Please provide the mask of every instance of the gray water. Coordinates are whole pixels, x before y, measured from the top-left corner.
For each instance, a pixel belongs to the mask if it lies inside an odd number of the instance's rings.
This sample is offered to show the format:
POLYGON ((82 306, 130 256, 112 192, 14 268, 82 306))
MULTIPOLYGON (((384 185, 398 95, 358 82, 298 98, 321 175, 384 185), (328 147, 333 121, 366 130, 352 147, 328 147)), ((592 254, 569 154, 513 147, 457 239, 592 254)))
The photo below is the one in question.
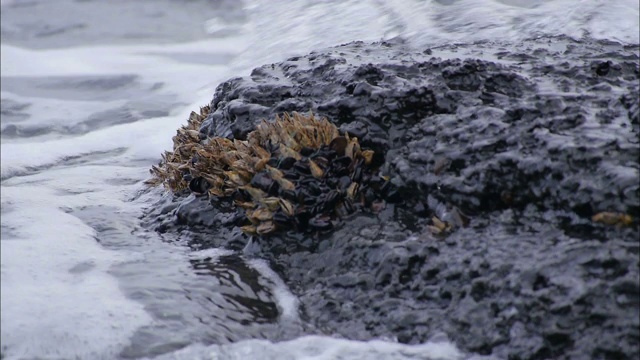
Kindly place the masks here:
POLYGON ((323 336, 297 336, 304 327, 295 297, 265 262, 221 249, 192 252, 184 245, 189 234, 163 235, 145 230, 138 219, 145 209, 167 194, 159 188, 147 193, 142 183, 161 152, 171 148, 171 137, 191 112, 210 101, 216 85, 230 77, 247 75, 252 67, 354 40, 374 41, 401 37, 417 49, 444 43, 495 40, 516 41, 534 36, 565 34, 577 38, 586 36, 633 44, 639 43, 638 1, 521 0, 259 1, 176 0, 92 1, 1 0, 1 173, 1 350, 5 359, 112 359, 116 358, 209 359, 379 359, 456 359, 466 357, 442 335, 422 345, 400 345, 390 338, 359 342, 323 336), (248 306, 248 301, 258 301, 262 306, 248 306))

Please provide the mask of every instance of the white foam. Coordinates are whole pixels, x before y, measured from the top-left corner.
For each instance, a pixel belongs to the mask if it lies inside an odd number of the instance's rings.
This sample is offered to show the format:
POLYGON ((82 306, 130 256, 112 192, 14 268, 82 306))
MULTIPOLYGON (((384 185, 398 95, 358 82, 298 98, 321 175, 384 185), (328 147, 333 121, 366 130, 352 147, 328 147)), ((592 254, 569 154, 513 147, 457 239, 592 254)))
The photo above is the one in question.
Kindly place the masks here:
POLYGON ((281 278, 271 269, 266 261, 259 259, 252 259, 247 263, 259 272, 263 276, 258 280, 262 282, 267 279, 268 284, 261 283, 261 285, 271 289, 273 295, 277 305, 278 306, 281 319, 296 322, 300 320, 298 313, 299 302, 296 296, 292 294, 281 278))
POLYGON ((132 259, 127 255, 106 250, 95 241, 95 231, 77 218, 64 212, 55 201, 60 199, 54 190, 35 182, 19 186, 2 186, 2 225, 5 232, 0 243, 0 252, 2 268, 1 297, 1 338, 7 360, 41 357, 54 358, 82 358, 111 359, 125 346, 136 329, 151 320, 140 304, 125 298, 120 291, 116 280, 108 274, 109 269, 120 262, 132 259))
POLYGON ((448 341, 436 342, 431 342, 415 345, 409 345, 377 340, 364 342, 347 340, 321 336, 304 336, 294 340, 275 343, 264 340, 248 340, 228 345, 214 346, 193 345, 173 353, 160 356, 154 359, 159 360, 239 360, 250 359, 273 360, 367 360, 371 359, 382 360, 457 360, 463 358, 463 354, 453 345, 448 341))
POLYGON ((4 43, 0 45, 1 66, 2 76, 66 76, 124 74, 131 73, 154 76, 157 80, 179 84, 187 84, 200 78, 211 81, 210 72, 215 71, 216 66, 183 63, 167 58, 164 54, 178 54, 186 52, 195 52, 203 54, 235 54, 244 49, 244 39, 232 38, 225 39, 210 39, 178 44, 162 45, 148 45, 144 44, 112 46, 102 45, 43 50, 36 50, 26 49, 4 43))

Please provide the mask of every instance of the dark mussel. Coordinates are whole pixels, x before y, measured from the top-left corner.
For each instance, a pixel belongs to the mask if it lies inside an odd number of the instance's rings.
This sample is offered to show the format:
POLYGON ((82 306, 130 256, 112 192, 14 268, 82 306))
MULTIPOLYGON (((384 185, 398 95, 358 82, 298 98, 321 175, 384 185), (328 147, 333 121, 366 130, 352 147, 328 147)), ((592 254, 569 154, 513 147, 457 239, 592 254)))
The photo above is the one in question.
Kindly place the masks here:
POLYGON ((252 197, 250 193, 246 190, 241 188, 237 188, 233 193, 232 197, 234 201, 247 202, 252 201, 252 197))
POLYGON ((335 168, 333 171, 334 176, 339 177, 344 176, 348 176, 350 173, 347 167, 337 167, 339 168, 335 168))
POLYGON ((294 170, 292 169, 286 171, 285 172, 284 170, 283 177, 288 180, 295 181, 299 179, 300 178, 300 174, 294 170))
POLYGON ((323 169, 325 169, 327 168, 329 164, 329 160, 327 158, 320 156, 316 156, 311 158, 315 163, 323 169))
POLYGON ((335 208, 335 213, 340 217, 345 217, 355 212, 356 210, 353 203, 351 199, 347 198, 344 198, 335 208))
POLYGON ((271 157, 267 162, 266 164, 272 167, 277 167, 279 162, 278 158, 274 157, 271 157))
POLYGON ((319 158, 323 158, 327 160, 327 162, 329 162, 333 160, 338 154, 332 149, 328 146, 324 146, 319 149, 318 149, 314 155, 311 157, 315 159, 319 158))
POLYGON ((325 210, 330 211, 332 211, 340 201, 343 197, 342 195, 339 191, 335 190, 330 190, 326 195, 324 200, 325 204, 325 210))
POLYGON ((369 179, 368 184, 376 191, 381 192, 381 188, 383 187, 388 180, 386 180, 383 178, 379 176, 373 176, 369 179))
POLYGON ((307 176, 301 178, 298 183, 301 187, 305 188, 311 196, 318 196, 322 193, 322 189, 320 188, 320 184, 317 179, 307 176))
POLYGON ((330 187, 325 181, 317 183, 319 188, 322 193, 326 193, 328 192, 334 188, 336 187, 330 187))
POLYGON ((207 192, 211 187, 211 185, 207 180, 202 177, 194 177, 189 183, 189 189, 193 192, 197 194, 203 194, 207 192))
POLYGON ((278 228, 285 229, 293 227, 295 224, 294 218, 291 217, 286 215, 282 210, 277 210, 273 215, 272 221, 275 223, 278 228))
POLYGON ((325 213, 325 208, 324 210, 325 205, 326 204, 321 201, 318 202, 317 202, 310 208, 310 212, 312 216, 316 216, 314 215, 325 213))
POLYGON ((372 177, 371 173, 367 171, 363 171, 362 174, 360 182, 365 183, 369 183, 372 177))
POLYGON ((361 198, 363 203, 366 207, 370 207, 373 202, 377 198, 375 193, 372 188, 371 188, 367 186, 365 189, 361 190, 361 198))
POLYGON ((356 161, 351 164, 355 164, 354 168, 351 174, 351 177, 352 181, 357 182, 361 182, 363 174, 363 165, 364 163, 362 159, 360 159, 356 161))
POLYGON ((278 194, 280 186, 278 182, 274 181, 269 187, 266 191, 269 196, 275 196, 278 194))
POLYGON ((293 167, 297 160, 295 158, 291 157, 284 157, 279 160, 276 167, 279 169, 284 170, 289 170, 293 167))
POLYGON ((273 180, 267 172, 263 171, 254 175, 254 176, 251 180, 250 185, 261 190, 265 191, 269 196, 273 196, 277 195, 280 187, 277 181, 273 180))
POLYGON ((286 190, 282 188, 281 187, 279 194, 280 197, 294 204, 297 204, 299 199, 297 194, 295 190, 286 190))
POLYGON ((336 152, 340 156, 344 155, 346 147, 347 147, 348 141, 345 136, 340 136, 335 138, 331 141, 329 145, 330 149, 336 152))
POLYGON ((338 186, 338 178, 334 177, 335 176, 332 176, 325 178, 324 184, 328 187, 331 188, 337 188, 338 186))
POLYGON ((298 201, 299 204, 307 206, 312 206, 314 205, 316 201, 316 197, 311 195, 309 193, 307 189, 297 189, 296 192, 297 197, 298 201))
POLYGON ((319 197, 311 209, 311 214, 333 214, 336 206, 342 198, 342 194, 336 190, 332 190, 319 197))
POLYGON ((304 231, 306 230, 308 226, 309 220, 312 216, 310 212, 306 208, 302 207, 299 207, 296 211, 296 213, 294 217, 294 220, 297 226, 299 231, 304 231))
POLYGON ((311 170, 308 161, 307 161, 303 159, 298 161, 294 164, 293 169, 302 175, 306 175, 311 174, 311 170))
POLYGON ((350 185, 351 185, 352 181, 350 177, 345 175, 345 176, 340 177, 337 181, 336 186, 340 191, 346 191, 350 185))
POLYGON ((330 216, 326 215, 317 215, 308 220, 308 226, 310 230, 319 231, 326 231, 332 229, 333 227, 330 216))
POLYGON ((251 180, 250 183, 251 186, 264 190, 268 189, 269 187, 274 181, 271 177, 266 171, 261 171, 263 172, 256 173, 251 180))
POLYGON ((340 156, 332 161, 331 163, 331 167, 335 169, 339 168, 343 168, 348 169, 349 165, 351 164, 352 160, 350 157, 346 156, 340 156))
POLYGON ((272 154, 276 153, 279 149, 280 145, 279 143, 274 143, 270 140, 268 140, 264 147, 268 152, 272 154))
POLYGON ((299 151, 302 156, 307 157, 311 156, 316 150, 316 149, 308 147, 304 147, 299 150, 301 151, 299 151))
POLYGON ((401 200, 401 195, 398 188, 388 180, 383 179, 379 178, 375 180, 372 179, 370 182, 371 187, 375 190, 380 197, 385 199, 393 203, 401 200))

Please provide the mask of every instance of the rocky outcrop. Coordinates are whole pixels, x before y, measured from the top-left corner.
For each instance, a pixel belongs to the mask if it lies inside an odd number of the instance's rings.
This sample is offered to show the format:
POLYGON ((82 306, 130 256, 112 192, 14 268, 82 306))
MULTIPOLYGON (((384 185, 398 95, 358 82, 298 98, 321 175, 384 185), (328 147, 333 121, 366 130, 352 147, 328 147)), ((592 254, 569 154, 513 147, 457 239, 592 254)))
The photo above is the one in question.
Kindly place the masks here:
POLYGON ((220 247, 242 250, 267 259, 300 299, 304 317, 314 331, 360 339, 391 336, 404 343, 419 343, 442 331, 465 351, 513 359, 584 358, 632 359, 640 350, 640 252, 638 218, 640 211, 640 131, 638 46, 563 38, 541 38, 517 44, 483 43, 444 46, 416 51, 401 43, 352 43, 255 69, 249 77, 231 79, 217 87, 209 114, 200 129, 201 135, 244 139, 260 120, 285 112, 312 112, 330 119, 342 130, 358 137, 362 145, 386 155, 382 170, 400 190, 401 200, 377 213, 362 212, 348 217, 330 234, 311 236, 292 233, 264 238, 247 238, 235 225, 237 211, 225 200, 198 197, 176 198, 150 212, 145 221, 160 232, 188 231, 193 248, 220 247), (428 230, 433 214, 458 226, 448 236, 434 235, 428 230), (596 222, 603 211, 632 215, 614 226, 596 222))

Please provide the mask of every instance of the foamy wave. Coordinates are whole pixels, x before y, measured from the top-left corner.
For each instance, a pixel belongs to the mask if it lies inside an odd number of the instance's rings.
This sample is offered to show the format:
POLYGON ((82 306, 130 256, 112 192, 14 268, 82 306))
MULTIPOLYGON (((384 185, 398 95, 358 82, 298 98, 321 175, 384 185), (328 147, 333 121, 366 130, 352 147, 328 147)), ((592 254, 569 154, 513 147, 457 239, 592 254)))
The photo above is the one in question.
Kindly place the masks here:
POLYGON ((406 345, 387 341, 375 340, 366 342, 346 340, 320 336, 305 336, 289 341, 274 343, 264 340, 249 340, 227 345, 215 345, 211 346, 193 345, 173 353, 157 357, 154 360, 203 360, 208 359, 215 360, 239 360, 250 359, 273 360, 287 359, 292 360, 367 360, 371 359, 382 360, 458 360, 463 359, 463 355, 454 345, 447 341, 436 342, 414 345, 406 345))

